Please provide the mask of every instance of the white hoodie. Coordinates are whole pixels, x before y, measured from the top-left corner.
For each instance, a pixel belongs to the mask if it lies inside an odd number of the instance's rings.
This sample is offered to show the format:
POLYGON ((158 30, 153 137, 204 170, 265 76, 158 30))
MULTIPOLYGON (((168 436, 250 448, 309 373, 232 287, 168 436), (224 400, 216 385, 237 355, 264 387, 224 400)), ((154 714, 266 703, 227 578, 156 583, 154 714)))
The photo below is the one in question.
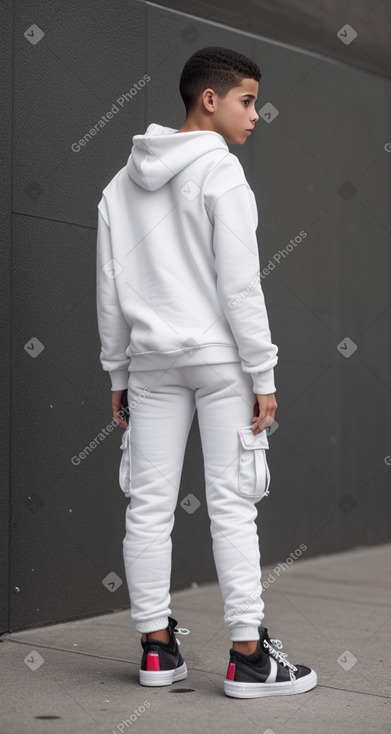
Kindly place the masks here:
POLYGON ((272 342, 260 279, 260 265, 256 233, 258 218, 256 202, 238 158, 230 152, 224 138, 216 132, 201 130, 179 133, 174 129, 151 123, 144 134, 132 136, 133 146, 126 166, 119 170, 102 192, 98 208, 97 252, 97 315, 101 346, 100 359, 103 369, 109 372, 112 390, 128 389, 128 370, 148 370, 199 364, 241 362, 243 371, 251 374, 255 394, 275 393, 274 374, 278 349, 272 342))

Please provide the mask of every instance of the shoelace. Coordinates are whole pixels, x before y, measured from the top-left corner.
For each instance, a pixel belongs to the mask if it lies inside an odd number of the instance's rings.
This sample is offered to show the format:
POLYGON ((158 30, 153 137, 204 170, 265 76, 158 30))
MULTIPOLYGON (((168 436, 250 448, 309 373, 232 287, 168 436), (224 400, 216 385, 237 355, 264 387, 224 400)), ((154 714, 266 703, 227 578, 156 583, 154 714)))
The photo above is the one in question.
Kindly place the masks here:
POLYGON ((272 656, 280 663, 289 668, 289 671, 291 680, 296 680, 294 673, 298 668, 287 660, 287 653, 281 651, 283 646, 282 641, 274 638, 270 638, 270 643, 265 639, 263 642, 264 646, 266 646, 272 656), (273 647, 274 643, 278 649, 277 650, 273 647))
MULTIPOLYGON (((190 629, 175 626, 173 629, 173 632, 175 633, 186 635, 190 633, 190 629)), ((174 634, 177 643, 178 643, 179 646, 181 643, 179 639, 174 634)))

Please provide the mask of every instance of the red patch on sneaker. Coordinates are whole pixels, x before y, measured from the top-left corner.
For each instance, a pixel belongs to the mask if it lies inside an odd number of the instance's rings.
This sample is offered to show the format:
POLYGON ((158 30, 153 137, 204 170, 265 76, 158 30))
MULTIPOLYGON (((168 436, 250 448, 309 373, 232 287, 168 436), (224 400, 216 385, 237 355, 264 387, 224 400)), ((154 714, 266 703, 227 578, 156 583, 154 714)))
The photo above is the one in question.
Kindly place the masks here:
POLYGON ((230 663, 228 667, 227 674, 226 678, 229 680, 234 680, 236 666, 235 663, 230 663))
POLYGON ((146 665, 146 669, 149 671, 156 671, 156 670, 160 671, 160 665, 159 656, 158 652, 155 652, 151 651, 147 653, 146 665))

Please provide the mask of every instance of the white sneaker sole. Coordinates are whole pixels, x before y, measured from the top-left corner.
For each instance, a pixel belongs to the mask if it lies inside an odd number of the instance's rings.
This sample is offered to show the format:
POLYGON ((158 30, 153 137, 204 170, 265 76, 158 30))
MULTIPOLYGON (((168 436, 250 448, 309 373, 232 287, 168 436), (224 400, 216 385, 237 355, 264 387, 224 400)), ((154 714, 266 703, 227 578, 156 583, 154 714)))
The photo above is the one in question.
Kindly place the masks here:
POLYGON ((237 682, 226 679, 224 681, 224 692, 227 696, 241 698, 253 698, 267 696, 290 695, 303 693, 313 688, 317 685, 317 674, 311 669, 311 673, 294 681, 267 683, 237 682))
POLYGON ((170 670, 153 671, 139 670, 139 680, 141 685, 148 686, 161 686, 170 685, 174 682, 181 680, 187 677, 187 667, 185 661, 180 667, 170 670))

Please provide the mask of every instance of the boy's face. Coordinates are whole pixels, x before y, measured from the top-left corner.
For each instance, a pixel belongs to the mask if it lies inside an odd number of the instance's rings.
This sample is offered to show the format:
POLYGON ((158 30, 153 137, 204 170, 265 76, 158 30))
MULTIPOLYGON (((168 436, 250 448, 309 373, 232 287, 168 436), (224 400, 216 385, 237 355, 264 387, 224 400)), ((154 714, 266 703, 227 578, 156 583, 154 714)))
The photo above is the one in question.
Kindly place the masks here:
POLYGON ((211 89, 210 102, 213 95, 214 109, 214 113, 211 117, 211 121, 212 129, 222 135, 227 142, 235 144, 243 144, 251 134, 250 130, 254 128, 255 124, 259 117, 255 109, 256 99, 258 94, 259 82, 253 79, 247 78, 242 80, 241 86, 236 86, 231 89, 224 99, 219 98, 211 89))

